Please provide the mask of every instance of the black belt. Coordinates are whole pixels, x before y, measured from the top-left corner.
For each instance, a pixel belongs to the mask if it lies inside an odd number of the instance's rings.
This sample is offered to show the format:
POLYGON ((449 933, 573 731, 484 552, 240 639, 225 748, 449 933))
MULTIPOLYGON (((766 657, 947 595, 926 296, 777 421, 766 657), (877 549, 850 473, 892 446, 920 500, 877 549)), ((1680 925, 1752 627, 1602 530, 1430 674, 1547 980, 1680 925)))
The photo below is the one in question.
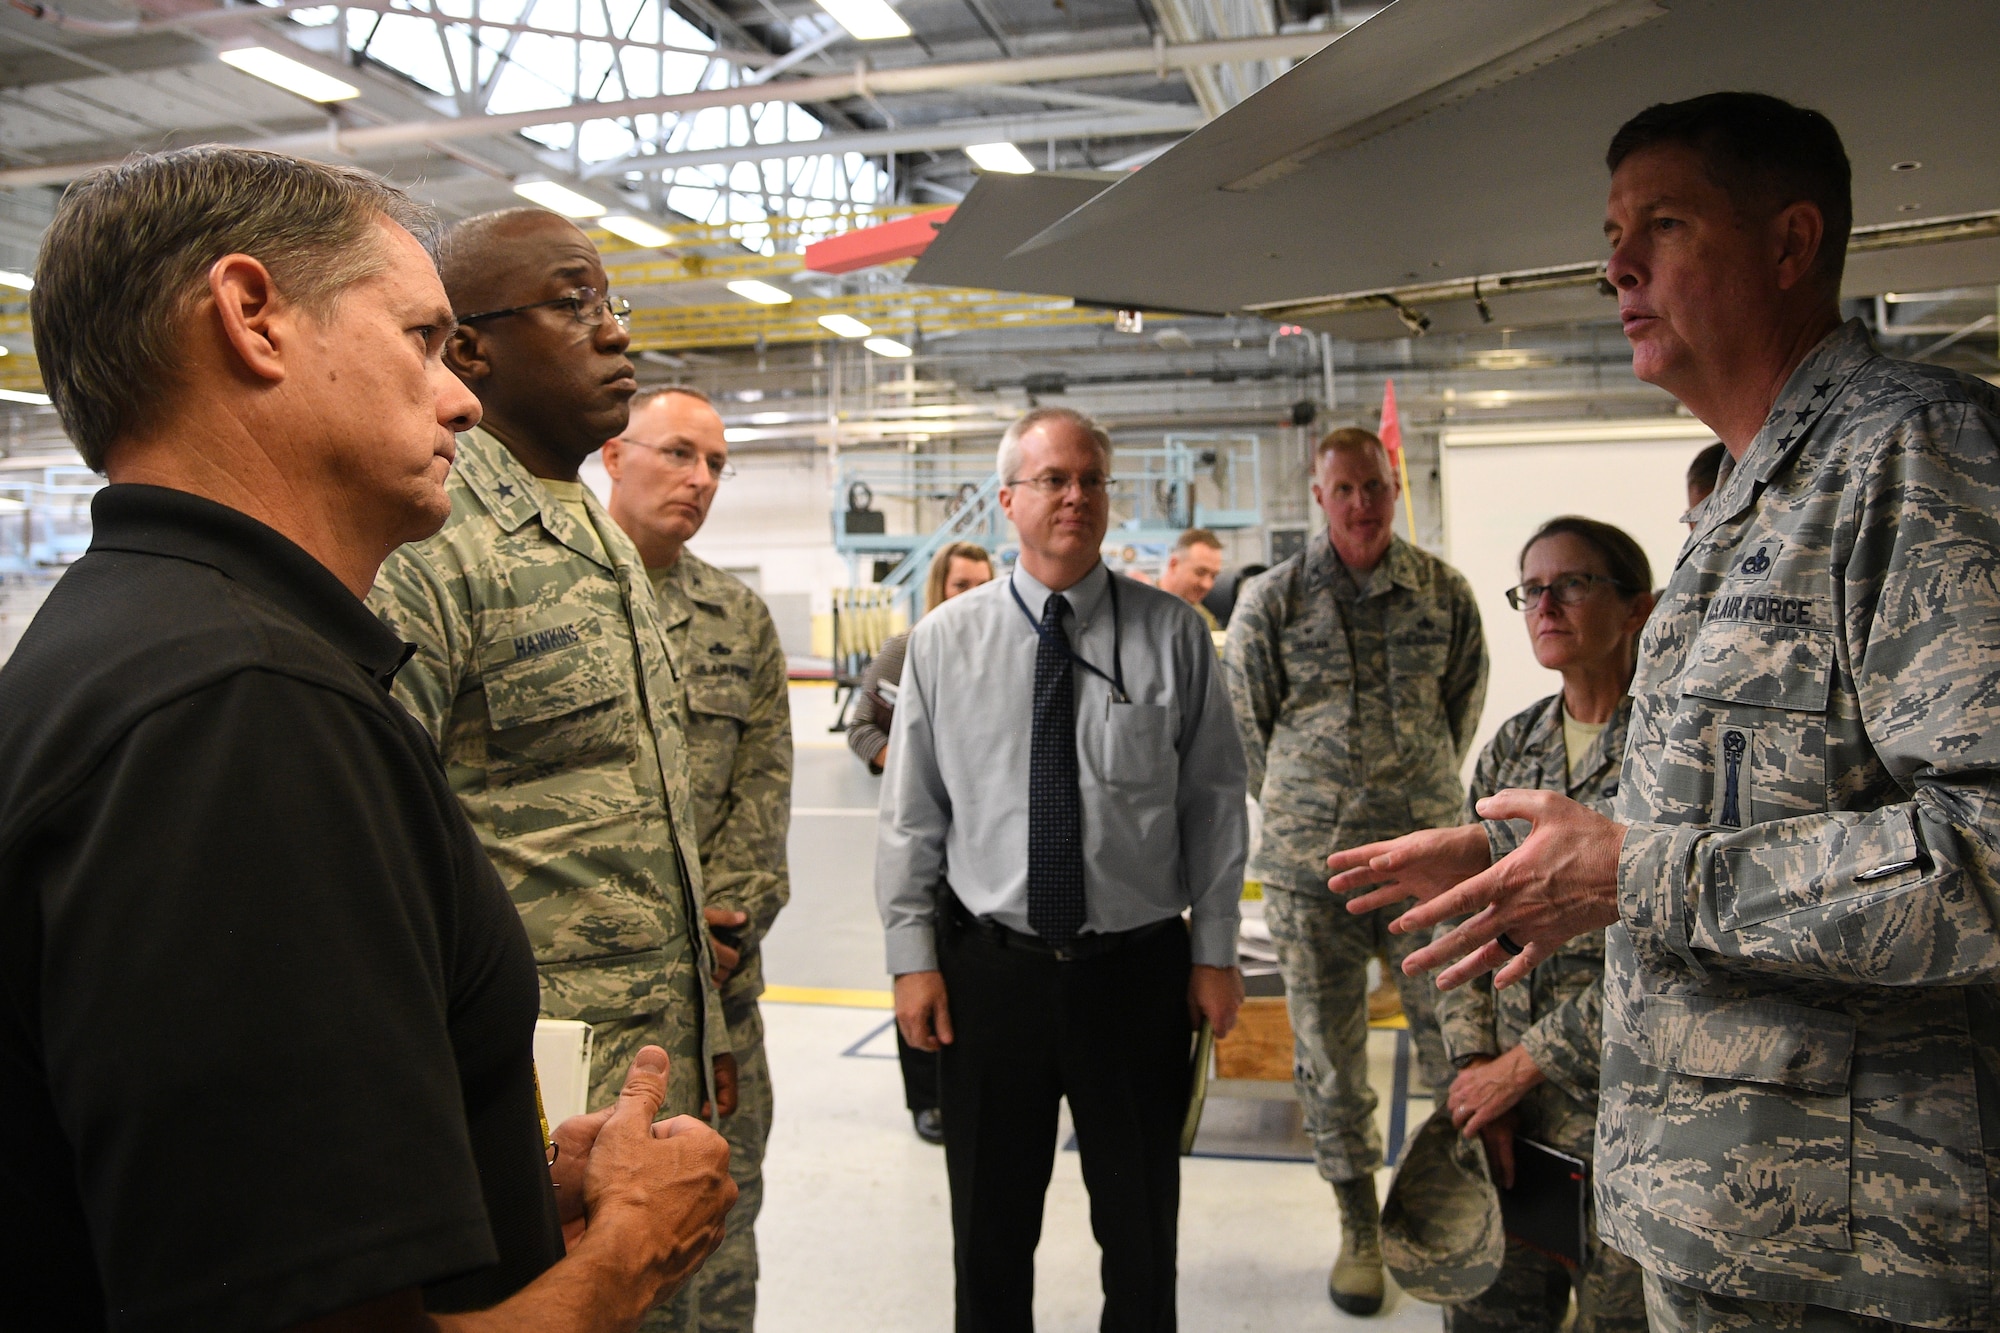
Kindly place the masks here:
POLYGON ((947 918, 958 928, 974 935, 997 947, 1015 949, 1053 958, 1060 962, 1084 961, 1106 955, 1127 944, 1141 939, 1180 923, 1181 917, 1173 916, 1126 931, 1080 934, 1067 942, 1053 943, 1033 933, 1016 931, 996 921, 974 916, 955 895, 947 890, 942 896, 947 918))

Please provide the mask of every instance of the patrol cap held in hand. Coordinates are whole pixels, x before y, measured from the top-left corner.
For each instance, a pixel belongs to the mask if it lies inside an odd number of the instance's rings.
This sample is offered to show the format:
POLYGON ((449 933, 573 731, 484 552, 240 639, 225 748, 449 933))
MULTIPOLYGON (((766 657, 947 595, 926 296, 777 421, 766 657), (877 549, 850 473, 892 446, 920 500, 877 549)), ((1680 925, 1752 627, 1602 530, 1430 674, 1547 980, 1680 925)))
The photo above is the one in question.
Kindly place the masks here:
POLYGON ((1490 1177, 1482 1142, 1464 1138, 1453 1125, 1447 1108, 1441 1106, 1414 1136, 1394 1176, 1381 1215, 1381 1246, 1384 1263, 1403 1290, 1425 1302, 1455 1305, 1484 1293, 1501 1272, 1506 1244, 1498 1193, 1490 1177))

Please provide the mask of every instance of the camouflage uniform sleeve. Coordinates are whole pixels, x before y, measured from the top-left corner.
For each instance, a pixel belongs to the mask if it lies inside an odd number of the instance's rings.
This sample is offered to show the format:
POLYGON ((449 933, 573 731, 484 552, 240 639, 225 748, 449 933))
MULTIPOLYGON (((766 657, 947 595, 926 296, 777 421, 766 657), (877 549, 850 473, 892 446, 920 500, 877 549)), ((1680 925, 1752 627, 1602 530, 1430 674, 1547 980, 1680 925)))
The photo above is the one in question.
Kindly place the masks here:
MULTIPOLYGON (((1455 1064, 1471 1056, 1496 1056, 1501 1053, 1496 1033, 1496 1008, 1490 975, 1482 975, 1436 997, 1436 1015, 1448 1056, 1455 1064)), ((1511 725, 1504 725, 1481 754, 1467 793, 1466 823, 1482 823, 1474 811, 1477 802, 1499 789, 1511 725)), ((1519 843, 1508 824, 1483 821, 1493 859, 1497 860, 1519 843)), ((1441 939, 1468 918, 1461 916, 1438 924, 1432 938, 1441 939)))
POLYGON ((1273 605, 1277 601, 1275 579, 1262 579, 1252 582, 1230 618, 1223 660, 1223 676, 1236 722, 1246 766, 1247 791, 1253 799, 1261 799, 1266 766, 1267 746, 1284 699, 1285 685, 1273 605))
POLYGON ((367 600, 368 608, 390 629, 417 648, 395 677, 394 694, 424 727, 440 750, 461 680, 472 665, 472 634, 469 607, 464 599, 464 581, 443 576, 426 552, 411 544, 396 549, 383 564, 367 600))
MULTIPOLYGON (((1483 974, 1452 990, 1438 993, 1435 1003, 1435 1014, 1448 1059, 1456 1064, 1475 1056, 1497 1057, 1501 1052, 1496 1033, 1496 1009, 1490 974, 1483 974)), ((1433 938, 1442 938, 1466 918, 1461 917, 1440 923, 1435 929, 1433 938)))
POLYGON ((1991 690, 2000 583, 2000 445, 1991 424, 1970 403, 1930 404, 1891 426, 1858 466, 1833 533, 1845 614, 1838 625, 1840 662, 1849 664, 1869 739, 1887 775, 1910 799, 1865 811, 1841 810, 1777 819, 1729 832, 1640 822, 1629 826, 1619 858, 1620 911, 1637 947, 1672 952, 1697 971, 1708 965, 1876 985, 1963 985, 2000 982, 2000 827, 1990 814, 2000 796, 2000 732, 1991 690))
POLYGON ((1603 980, 1601 975, 1532 1024, 1522 1036, 1521 1045, 1543 1075, 1570 1097, 1587 1105, 1598 1096, 1602 1033, 1603 980))
POLYGON ((1452 645, 1441 691, 1460 764, 1469 757, 1483 709, 1488 675, 1488 660, 1477 602, 1468 582, 1454 569, 1449 572, 1450 611, 1452 623, 1452 645))
POLYGON ((793 753, 786 660, 772 620, 761 599, 750 599, 745 608, 756 650, 750 716, 737 745, 729 781, 729 809, 711 842, 717 854, 702 861, 705 904, 742 911, 750 918, 741 930, 746 952, 762 940, 789 899, 787 856, 793 753))
POLYGON ((1525 821, 1510 822, 1481 820, 1477 812, 1477 803, 1507 786, 1504 776, 1511 741, 1517 741, 1512 719, 1495 734, 1481 754, 1468 787, 1465 822, 1482 824, 1488 841, 1490 858, 1497 861, 1518 847, 1532 827, 1525 821))

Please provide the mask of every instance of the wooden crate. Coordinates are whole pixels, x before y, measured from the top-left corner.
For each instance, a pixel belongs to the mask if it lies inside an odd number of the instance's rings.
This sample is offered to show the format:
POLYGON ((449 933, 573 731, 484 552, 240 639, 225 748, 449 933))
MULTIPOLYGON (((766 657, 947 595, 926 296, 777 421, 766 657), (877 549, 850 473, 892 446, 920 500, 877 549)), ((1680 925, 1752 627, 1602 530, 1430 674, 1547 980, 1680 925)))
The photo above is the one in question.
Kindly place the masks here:
POLYGON ((1291 1081, 1293 1066, 1293 1037, 1285 999, 1281 996, 1252 996, 1244 1001, 1236 1026, 1229 1036, 1216 1042, 1216 1077, 1226 1079, 1291 1081))

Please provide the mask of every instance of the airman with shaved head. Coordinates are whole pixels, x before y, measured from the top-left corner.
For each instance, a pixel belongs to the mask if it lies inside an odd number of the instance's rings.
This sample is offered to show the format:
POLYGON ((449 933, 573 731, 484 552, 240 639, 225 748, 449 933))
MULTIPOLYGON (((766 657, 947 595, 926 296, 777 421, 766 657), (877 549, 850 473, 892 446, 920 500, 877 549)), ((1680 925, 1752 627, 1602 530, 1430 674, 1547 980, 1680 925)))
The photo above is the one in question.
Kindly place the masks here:
MULTIPOLYGON (((591 1107, 616 1099, 621 1072, 643 1045, 664 1046, 673 1061, 664 1113, 734 1112, 736 1081, 702 918, 702 887, 688 777, 681 688, 641 555, 578 478, 581 462, 624 428, 635 389, 622 302, 611 298, 596 247, 572 222, 542 210, 522 209, 471 217, 445 235, 439 265, 458 323, 444 359, 481 402, 482 425, 461 435, 449 487, 451 516, 434 538, 399 549, 382 567, 369 604, 417 653, 397 677, 396 692, 438 744, 453 785, 526 923, 540 969, 542 1015, 592 1024, 591 1107)), ((649 1316, 645 1329, 696 1329, 699 1279, 649 1316)))

